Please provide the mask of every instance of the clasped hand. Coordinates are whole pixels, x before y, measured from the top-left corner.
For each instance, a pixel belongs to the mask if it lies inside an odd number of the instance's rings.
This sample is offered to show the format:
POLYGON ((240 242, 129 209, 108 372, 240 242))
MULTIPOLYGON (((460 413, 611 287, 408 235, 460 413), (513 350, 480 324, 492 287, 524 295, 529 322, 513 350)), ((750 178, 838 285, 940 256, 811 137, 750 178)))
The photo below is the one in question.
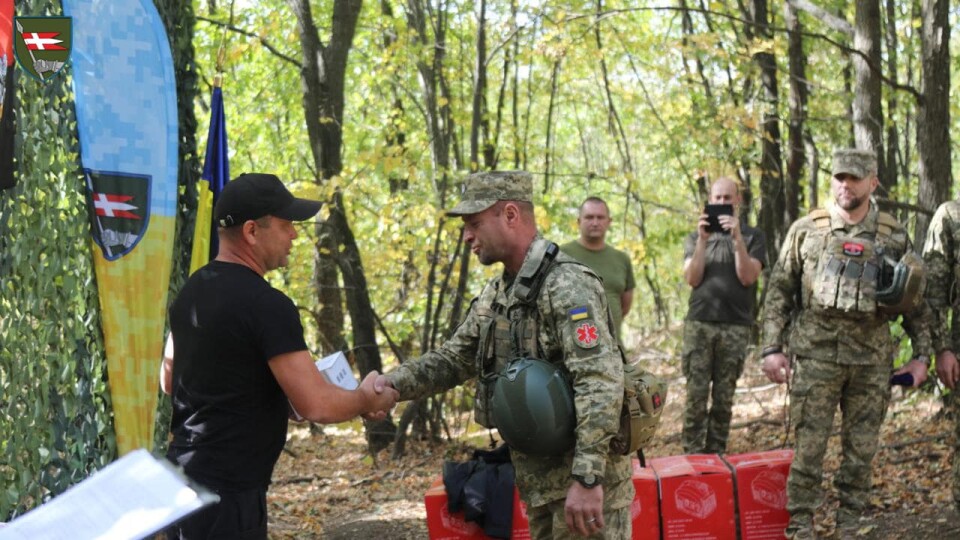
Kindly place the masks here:
POLYGON ((367 412, 362 415, 365 420, 377 421, 385 419, 390 410, 394 407, 399 400, 399 392, 391 386, 384 376, 376 371, 371 371, 362 381, 358 390, 364 397, 368 406, 367 412))

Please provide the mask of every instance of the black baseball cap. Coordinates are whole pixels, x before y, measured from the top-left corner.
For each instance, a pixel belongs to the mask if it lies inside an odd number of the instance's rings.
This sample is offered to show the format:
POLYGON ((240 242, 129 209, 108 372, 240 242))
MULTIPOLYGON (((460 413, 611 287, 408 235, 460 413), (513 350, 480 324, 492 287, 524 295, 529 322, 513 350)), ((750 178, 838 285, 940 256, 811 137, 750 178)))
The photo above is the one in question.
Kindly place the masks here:
POLYGON ((302 221, 313 217, 320 210, 322 202, 294 197, 277 176, 272 174, 252 173, 244 173, 225 185, 215 205, 214 216, 218 225, 225 228, 234 226, 269 215, 292 221, 302 221))

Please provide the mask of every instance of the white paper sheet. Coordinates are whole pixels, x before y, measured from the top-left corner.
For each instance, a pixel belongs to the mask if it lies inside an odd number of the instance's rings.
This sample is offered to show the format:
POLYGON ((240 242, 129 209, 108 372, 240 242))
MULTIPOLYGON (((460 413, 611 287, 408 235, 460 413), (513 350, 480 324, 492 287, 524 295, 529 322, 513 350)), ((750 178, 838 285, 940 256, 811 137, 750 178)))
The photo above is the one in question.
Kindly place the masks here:
POLYGON ((123 540, 143 538, 219 499, 217 495, 191 483, 166 460, 152 456, 147 450, 140 449, 126 455, 50 501, 14 520, 0 529, 0 540, 82 539, 123 540))

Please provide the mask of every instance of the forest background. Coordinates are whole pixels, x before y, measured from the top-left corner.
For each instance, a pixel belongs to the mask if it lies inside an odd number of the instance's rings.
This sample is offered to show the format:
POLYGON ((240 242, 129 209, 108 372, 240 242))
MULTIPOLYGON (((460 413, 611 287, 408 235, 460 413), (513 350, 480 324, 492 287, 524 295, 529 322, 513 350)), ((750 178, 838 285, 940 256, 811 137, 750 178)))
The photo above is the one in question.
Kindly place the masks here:
MULTIPOLYGON (((935 206, 954 196, 952 149, 956 106, 948 99, 954 87, 951 28, 959 16, 947 0, 789 0, 547 1, 361 0, 155 0, 168 29, 177 73, 181 138, 180 203, 171 295, 186 277, 212 85, 219 66, 222 71, 232 172, 274 171, 298 194, 326 202, 317 221, 300 227, 291 266, 269 275, 300 307, 311 348, 317 356, 345 350, 359 373, 387 369, 436 346, 452 331, 482 283, 499 269, 478 266, 460 239, 459 220, 445 218, 442 211, 457 199, 463 175, 476 170, 524 169, 534 173, 538 224, 546 237, 562 242, 576 237, 576 207, 589 194, 606 198, 615 221, 607 240, 631 255, 638 281, 633 310, 625 321, 625 342, 632 355, 645 350, 655 371, 676 356, 688 289, 681 276, 683 237, 692 230, 711 181, 724 174, 742 182, 747 220, 765 230, 771 265, 790 222, 829 200, 829 156, 836 147, 874 148, 880 159, 879 204, 908 224, 919 247, 935 206)), ((17 187, 0 193, 0 518, 6 520, 55 495, 116 458, 116 452, 76 136, 69 68, 45 86, 25 76, 17 80, 17 187)), ((471 408, 469 387, 401 407, 385 424, 366 426, 370 447, 403 455, 407 436, 443 441, 471 428, 462 414, 471 408)), ((17 15, 60 15, 60 2, 48 0, 17 1, 17 15)), ((166 444, 169 401, 162 398, 157 423, 157 450, 166 444)), ((897 362, 911 355, 905 344, 897 362)))

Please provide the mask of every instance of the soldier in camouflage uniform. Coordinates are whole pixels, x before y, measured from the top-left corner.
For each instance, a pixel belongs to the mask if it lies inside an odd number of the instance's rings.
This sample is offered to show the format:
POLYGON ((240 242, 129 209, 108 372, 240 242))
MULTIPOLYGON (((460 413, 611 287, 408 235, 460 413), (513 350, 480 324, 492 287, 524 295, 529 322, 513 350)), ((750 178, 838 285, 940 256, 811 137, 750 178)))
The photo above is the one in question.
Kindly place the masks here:
MULTIPOLYGON (((844 535, 857 525, 858 516, 866 510, 871 486, 871 463, 877 448, 879 431, 890 395, 889 383, 892 360, 897 346, 891 339, 888 323, 896 317, 887 313, 875 300, 879 258, 884 255, 897 261, 911 247, 907 232, 891 215, 880 212, 870 198, 878 183, 874 153, 849 149, 834 153, 831 185, 835 203, 827 210, 816 210, 792 224, 769 281, 762 326, 763 371, 772 382, 784 383, 793 375, 790 391, 791 417, 795 423, 795 455, 789 475, 787 489, 790 520, 786 532, 788 538, 814 538, 812 517, 821 500, 822 463, 838 403, 842 412, 842 462, 835 481, 840 501, 836 523, 844 535), (792 369, 786 351, 794 357, 792 369)), ((925 380, 929 361, 924 354, 932 348, 932 316, 926 302, 902 319, 917 356, 898 372, 910 372, 917 386, 925 380)))
MULTIPOLYGON (((923 258, 927 272, 927 286, 925 296, 936 318, 935 333, 937 340, 936 370, 939 378, 949 389, 954 390, 960 377, 960 367, 955 354, 960 346, 960 296, 957 291, 960 284, 960 201, 954 200, 943 203, 936 211, 928 229, 923 252, 923 258), (948 312, 952 312, 952 326, 948 322, 948 312)), ((953 496, 956 507, 960 510, 960 456, 955 448, 953 460, 953 496)), ((960 419, 955 424, 957 435, 956 444, 960 445, 960 419)))
POLYGON ((737 380, 742 373, 748 344, 754 341, 754 313, 757 282, 766 260, 764 234, 759 230, 741 223, 739 216, 741 197, 737 184, 729 178, 719 178, 711 186, 709 200, 710 204, 732 204, 733 215, 721 215, 718 220, 723 232, 708 232, 709 223, 707 214, 700 215, 697 229, 687 237, 684 246, 684 278, 692 288, 687 315, 684 324, 682 367, 686 382, 686 402, 682 440, 684 453, 725 453, 737 380))
MULTIPOLYGON (((623 361, 608 322, 608 312, 602 282, 592 270, 560 252, 547 272, 532 310, 527 310, 524 341, 532 339, 534 355, 559 367, 572 383, 577 416, 575 449, 554 457, 533 457, 512 449, 517 485, 527 508, 532 538, 557 539, 580 535, 592 538, 627 539, 631 537, 630 505, 634 497, 629 456, 609 454, 610 441, 618 430, 623 391, 623 361)), ((521 287, 515 278, 541 267, 549 242, 539 236, 534 219, 531 176, 524 172, 489 172, 469 175, 461 203, 447 213, 463 217, 465 239, 484 266, 501 261, 505 273, 487 283, 452 337, 436 349, 384 376, 382 382, 399 390, 401 400, 412 400, 449 389, 470 379, 500 371, 513 356, 509 316, 519 307, 514 288, 521 287)), ((477 395, 475 417, 479 424, 493 428, 487 395, 481 388, 477 395)))

